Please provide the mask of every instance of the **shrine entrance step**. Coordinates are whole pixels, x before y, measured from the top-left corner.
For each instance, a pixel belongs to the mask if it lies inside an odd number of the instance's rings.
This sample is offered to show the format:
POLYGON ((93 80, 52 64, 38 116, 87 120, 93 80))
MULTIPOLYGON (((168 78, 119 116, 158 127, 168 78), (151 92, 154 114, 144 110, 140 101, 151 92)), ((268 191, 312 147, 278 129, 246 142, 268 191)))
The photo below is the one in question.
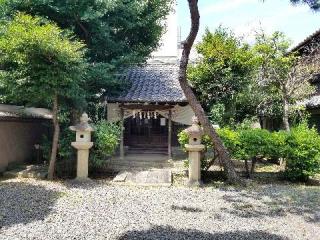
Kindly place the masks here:
POLYGON ((118 174, 113 180, 114 183, 120 183, 132 185, 143 186, 171 186, 172 182, 172 173, 170 169, 151 169, 153 170, 141 171, 122 171, 118 173, 118 174))

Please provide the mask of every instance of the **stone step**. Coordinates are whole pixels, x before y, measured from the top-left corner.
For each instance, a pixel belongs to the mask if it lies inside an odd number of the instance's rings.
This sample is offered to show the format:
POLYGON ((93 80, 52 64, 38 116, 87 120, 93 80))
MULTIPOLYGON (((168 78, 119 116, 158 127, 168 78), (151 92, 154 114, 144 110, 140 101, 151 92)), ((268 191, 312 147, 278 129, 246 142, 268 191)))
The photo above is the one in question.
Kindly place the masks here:
POLYGON ((134 169, 142 169, 159 168, 170 168, 171 166, 171 164, 167 162, 157 163, 140 163, 134 162, 136 163, 128 162, 119 162, 115 163, 110 163, 108 164, 108 168, 115 170, 119 170, 134 169))
POLYGON ((147 150, 133 149, 129 149, 128 151, 127 149, 127 154, 156 154, 167 155, 167 150, 156 150, 158 149, 150 150, 151 149, 147 150))
POLYGON ((159 162, 161 161, 157 162, 133 162, 125 161, 117 162, 113 161, 108 163, 110 165, 118 165, 135 166, 159 166, 168 165, 171 163, 167 162, 163 162, 165 161, 159 162))

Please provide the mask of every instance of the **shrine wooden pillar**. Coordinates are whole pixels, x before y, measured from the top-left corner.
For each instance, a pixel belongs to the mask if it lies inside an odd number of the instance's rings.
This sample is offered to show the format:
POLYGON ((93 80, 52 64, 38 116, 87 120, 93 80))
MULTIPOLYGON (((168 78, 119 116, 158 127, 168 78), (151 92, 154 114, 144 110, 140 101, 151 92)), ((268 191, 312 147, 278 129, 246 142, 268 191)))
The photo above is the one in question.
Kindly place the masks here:
POLYGON ((124 159, 124 109, 122 108, 120 108, 120 126, 121 130, 120 135, 120 159, 124 159))
POLYGON ((168 115, 168 155, 169 159, 172 159, 172 110, 169 110, 168 115))

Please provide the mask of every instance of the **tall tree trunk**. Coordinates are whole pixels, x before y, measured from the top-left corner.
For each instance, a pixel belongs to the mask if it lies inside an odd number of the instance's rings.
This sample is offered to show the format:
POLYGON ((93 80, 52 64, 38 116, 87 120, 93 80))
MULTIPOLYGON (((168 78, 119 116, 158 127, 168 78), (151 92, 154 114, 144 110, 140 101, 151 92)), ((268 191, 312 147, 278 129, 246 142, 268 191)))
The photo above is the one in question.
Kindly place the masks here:
POLYGON ((58 98, 57 93, 54 97, 53 106, 53 122, 54 132, 53 136, 51 153, 50 162, 48 172, 48 179, 51 180, 53 179, 55 170, 56 159, 58 148, 58 143, 59 139, 60 129, 58 118, 58 98))
POLYGON ((210 136, 214 144, 214 146, 219 155, 220 161, 221 161, 227 176, 229 183, 235 183, 241 181, 237 174, 228 152, 225 148, 222 142, 206 115, 204 110, 190 87, 187 81, 187 64, 188 66, 190 52, 197 35, 199 29, 199 25, 200 17, 198 7, 198 0, 188 0, 191 17, 191 27, 190 32, 187 38, 183 43, 183 49, 182 56, 180 61, 179 78, 179 82, 186 96, 191 107, 195 113, 204 129, 205 133, 210 136))
POLYGON ((288 98, 285 93, 283 97, 283 124, 284 128, 286 131, 290 131, 289 118, 289 103, 288 98))

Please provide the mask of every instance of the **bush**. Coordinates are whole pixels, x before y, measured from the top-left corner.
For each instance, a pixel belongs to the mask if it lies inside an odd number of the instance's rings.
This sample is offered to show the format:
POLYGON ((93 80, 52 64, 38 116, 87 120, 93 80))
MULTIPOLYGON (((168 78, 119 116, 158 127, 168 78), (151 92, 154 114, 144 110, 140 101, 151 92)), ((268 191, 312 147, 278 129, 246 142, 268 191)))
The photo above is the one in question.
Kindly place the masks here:
POLYGON ((284 131, 280 131, 276 132, 272 132, 271 135, 271 140, 269 149, 269 152, 267 152, 267 157, 278 162, 281 159, 285 159, 287 154, 288 147, 287 142, 288 132, 284 131))
MULTIPOLYGON (((60 134, 59 138, 57 158, 56 167, 56 173, 58 177, 71 177, 75 176, 76 164, 76 153, 75 149, 71 146, 71 142, 75 141, 75 133, 69 130, 65 123, 60 128, 60 134)), ((48 136, 44 135, 42 141, 41 148, 43 153, 43 157, 48 164, 50 160, 52 140, 52 136, 48 136)))
POLYGON ((228 150, 231 155, 232 158, 237 159, 241 158, 241 145, 239 137, 239 132, 236 131, 231 129, 232 128, 224 127, 226 128, 217 129, 217 132, 223 142, 224 145, 228 150))
POLYGON ((95 131, 93 134, 93 138, 94 146, 90 154, 90 167, 94 168, 98 168, 102 167, 106 162, 106 160, 114 154, 118 146, 120 141, 120 137, 121 129, 119 125, 115 123, 110 123, 104 120, 100 120, 95 125, 95 131))
POLYGON ((309 129, 306 124, 302 124, 298 126, 293 128, 292 129, 286 140, 288 147, 286 151, 287 153, 287 158, 286 169, 285 174, 289 180, 298 181, 306 181, 309 177, 314 175, 320 171, 320 137, 315 128, 309 129))
MULTIPOLYGON (((320 172, 320 136, 314 128, 308 128, 307 124, 301 124, 296 127, 292 128, 291 132, 281 131, 271 133, 267 130, 261 129, 255 129, 241 128, 237 130, 233 130, 230 128, 222 128, 217 130, 217 131, 225 146, 229 151, 233 159, 244 160, 246 164, 246 170, 249 177, 251 173, 253 173, 255 164, 259 158, 278 160, 282 159, 286 160, 286 165, 285 174, 288 179, 294 181, 305 181, 310 177, 320 172), (249 159, 252 163, 250 171, 248 164, 249 159)), ((213 159, 207 156, 207 150, 213 147, 213 144, 209 137, 205 135, 202 140, 203 143, 206 147, 204 153, 205 153, 201 163, 202 169, 206 169, 212 165, 213 159)), ((188 137, 186 133, 182 132, 179 135, 179 142, 184 150, 184 146, 188 141, 188 137)))
POLYGON ((241 153, 242 159, 251 159, 255 157, 265 157, 269 155, 273 147, 272 144, 272 137, 271 133, 267 130, 263 129, 246 129, 248 130, 244 130, 240 131, 239 136, 240 143, 241 149, 241 153))

